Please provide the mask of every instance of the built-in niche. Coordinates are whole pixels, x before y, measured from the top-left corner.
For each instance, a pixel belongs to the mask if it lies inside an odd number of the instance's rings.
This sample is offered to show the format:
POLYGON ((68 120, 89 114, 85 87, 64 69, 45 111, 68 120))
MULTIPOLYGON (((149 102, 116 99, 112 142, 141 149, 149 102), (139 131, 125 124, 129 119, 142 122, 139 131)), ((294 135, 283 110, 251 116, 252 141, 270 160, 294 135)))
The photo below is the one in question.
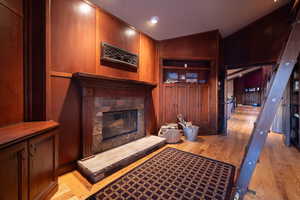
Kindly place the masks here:
POLYGON ((211 67, 211 61, 209 60, 187 60, 181 59, 183 60, 175 59, 162 59, 163 78, 163 82, 166 83, 188 83, 205 84, 208 82, 210 69, 211 67))

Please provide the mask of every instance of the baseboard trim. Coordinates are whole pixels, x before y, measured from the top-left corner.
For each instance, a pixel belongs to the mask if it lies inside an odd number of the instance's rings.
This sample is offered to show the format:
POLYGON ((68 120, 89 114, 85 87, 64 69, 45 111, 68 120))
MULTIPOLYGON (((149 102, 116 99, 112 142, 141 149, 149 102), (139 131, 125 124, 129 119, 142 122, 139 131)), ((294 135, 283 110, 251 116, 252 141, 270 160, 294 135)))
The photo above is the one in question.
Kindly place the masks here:
POLYGON ((72 171, 77 169, 77 161, 74 161, 63 165, 59 167, 56 174, 59 176, 63 175, 64 174, 72 171))

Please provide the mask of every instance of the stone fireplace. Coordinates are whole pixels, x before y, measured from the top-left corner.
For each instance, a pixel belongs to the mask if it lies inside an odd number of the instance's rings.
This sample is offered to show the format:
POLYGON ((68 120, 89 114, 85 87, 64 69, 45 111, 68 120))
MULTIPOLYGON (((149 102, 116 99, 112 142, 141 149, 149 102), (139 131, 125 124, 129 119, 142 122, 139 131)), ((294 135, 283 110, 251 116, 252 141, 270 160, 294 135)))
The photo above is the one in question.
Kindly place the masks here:
POLYGON ((146 135, 147 120, 151 114, 150 106, 151 96, 151 92, 155 85, 139 81, 110 78, 98 75, 82 73, 75 73, 72 78, 79 84, 80 92, 82 99, 82 110, 81 114, 82 126, 82 159, 77 161, 78 169, 90 182, 95 183, 134 161, 161 147, 165 144, 166 139, 161 137, 146 135))
POLYGON ((145 136, 144 115, 144 98, 140 97, 121 97, 117 98, 109 97, 111 98, 96 97, 94 102, 95 110, 93 121, 94 121, 93 128, 93 153, 99 153, 135 140, 145 136))
POLYGON ((82 73, 73 73, 73 79, 79 84, 82 98, 82 158, 86 158, 136 140, 146 136, 145 114, 147 109, 146 103, 146 99, 151 99, 151 91, 155 86, 155 85, 139 81, 111 78, 98 75, 82 73))

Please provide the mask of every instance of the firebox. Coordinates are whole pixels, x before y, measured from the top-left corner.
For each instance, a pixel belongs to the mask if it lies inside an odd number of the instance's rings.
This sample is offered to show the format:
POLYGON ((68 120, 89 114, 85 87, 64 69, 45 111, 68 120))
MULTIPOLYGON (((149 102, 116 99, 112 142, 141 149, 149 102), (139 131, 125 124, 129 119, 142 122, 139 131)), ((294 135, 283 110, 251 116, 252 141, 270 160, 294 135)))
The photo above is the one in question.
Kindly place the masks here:
POLYGON ((103 128, 102 130, 103 140, 105 140, 125 134, 127 134, 132 133, 137 131, 138 114, 138 110, 124 110, 122 111, 104 112, 103 115, 103 128))

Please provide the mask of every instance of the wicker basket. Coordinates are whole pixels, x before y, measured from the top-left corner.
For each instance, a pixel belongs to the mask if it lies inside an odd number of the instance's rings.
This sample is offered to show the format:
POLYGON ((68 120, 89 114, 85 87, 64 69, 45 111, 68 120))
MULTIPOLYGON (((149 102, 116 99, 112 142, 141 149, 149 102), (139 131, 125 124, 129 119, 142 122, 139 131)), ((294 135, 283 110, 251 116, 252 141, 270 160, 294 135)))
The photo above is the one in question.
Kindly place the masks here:
POLYGON ((181 139, 182 134, 180 130, 176 129, 167 129, 166 131, 162 132, 160 132, 159 136, 165 138, 166 138, 166 142, 170 144, 179 143, 181 139))

